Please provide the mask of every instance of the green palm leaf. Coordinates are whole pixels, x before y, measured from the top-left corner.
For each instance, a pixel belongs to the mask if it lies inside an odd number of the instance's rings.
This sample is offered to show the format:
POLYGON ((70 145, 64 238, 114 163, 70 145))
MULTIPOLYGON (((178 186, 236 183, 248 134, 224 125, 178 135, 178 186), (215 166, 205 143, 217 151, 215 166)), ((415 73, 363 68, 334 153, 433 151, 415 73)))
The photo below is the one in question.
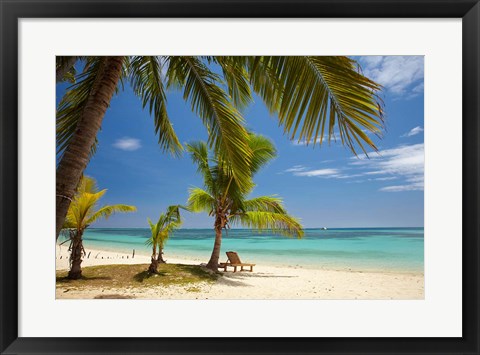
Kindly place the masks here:
POLYGON ((84 193, 89 193, 94 194, 100 191, 99 190, 96 180, 87 176, 87 177, 82 178, 77 188, 77 196, 81 196, 84 193))
POLYGON ((99 219, 108 219, 112 214, 121 212, 119 213, 133 212, 137 210, 135 206, 126 205, 120 204, 116 204, 118 205, 113 205, 105 206, 101 208, 95 212, 88 218, 87 223, 88 225, 91 224, 99 219))
POLYGON ((208 191, 213 191, 214 187, 214 183, 211 168, 209 164, 208 148, 206 142, 193 142, 186 145, 186 149, 190 154, 193 163, 197 165, 197 172, 203 175, 204 183, 208 191))
POLYGON ((256 62, 263 64, 251 68, 253 85, 256 90, 265 91, 264 83, 258 82, 256 70, 264 70, 268 68, 267 72, 274 74, 278 80, 275 85, 267 89, 277 91, 276 95, 270 93, 268 98, 278 101, 269 105, 270 110, 276 109, 281 123, 284 127, 284 131, 289 134, 291 139, 295 138, 308 144, 322 144, 326 134, 329 141, 333 138, 337 127, 342 144, 346 145, 356 154, 356 146, 360 147, 362 151, 366 152, 364 144, 376 149, 373 142, 364 130, 379 134, 383 125, 383 103, 376 93, 380 90, 380 86, 362 75, 356 70, 356 62, 346 57, 336 56, 324 56, 320 57, 308 56, 257 57, 256 62))
POLYGON ((250 139, 249 142, 250 149, 252 150, 252 157, 250 165, 251 173, 254 174, 260 170, 263 167, 271 160, 276 157, 277 152, 275 147, 271 140, 261 135, 251 133, 249 136, 250 139))
POLYGON ((56 83, 64 81, 74 84, 76 80, 75 78, 76 74, 76 70, 74 65, 79 57, 73 56, 56 56, 56 83))
POLYGON ((279 110, 284 87, 277 76, 274 70, 266 64, 262 57, 247 57, 247 69, 249 74, 250 82, 254 91, 260 96, 271 114, 276 114, 279 110))
POLYGON ((292 236, 299 238, 303 238, 304 232, 299 220, 287 214, 283 213, 260 211, 247 211, 247 212, 231 217, 230 220, 232 224, 240 224, 246 227, 256 229, 260 231, 263 230, 271 230, 275 232, 278 232, 286 236, 292 236))
POLYGON ((228 99, 224 91, 218 86, 219 76, 210 71, 198 57, 184 57, 170 57, 167 75, 170 86, 183 87, 183 97, 190 102, 193 110, 203 121, 209 133, 209 146, 214 148, 215 152, 226 157, 234 168, 234 176, 239 186, 244 189, 249 188, 251 183, 250 178, 249 164, 251 157, 251 152, 248 145, 248 134, 243 125, 245 120, 228 99))
POLYGON ((216 56, 212 59, 222 68, 223 77, 227 83, 228 91, 233 103, 237 108, 242 109, 244 108, 253 101, 249 80, 249 76, 246 67, 247 57, 241 56, 216 56))
POLYGON ((78 229, 83 229, 87 227, 89 223, 88 222, 89 217, 93 214, 93 211, 101 197, 106 193, 105 189, 95 193, 85 192, 78 193, 74 198, 67 213, 67 219, 74 222, 78 229))
POLYGON ((246 212, 251 211, 273 212, 275 213, 286 214, 287 212, 284 207, 282 199, 275 196, 262 196, 243 201, 241 209, 246 212))
POLYGON ((107 190, 105 189, 99 191, 96 181, 92 178, 85 175, 80 182, 76 193, 69 207, 63 228, 74 228, 82 231, 94 222, 102 218, 108 218, 113 214, 119 212, 131 212, 136 211, 136 207, 122 204, 104 206, 99 209, 97 207, 99 200, 103 197, 107 190))
POLYGON ((162 149, 168 151, 174 155, 179 155, 183 149, 169 119, 166 106, 167 102, 163 86, 161 74, 162 67, 159 58, 154 56, 137 56, 130 60, 129 67, 131 83, 135 94, 141 98, 143 107, 148 105, 150 114, 154 115, 155 132, 158 136, 158 141, 162 149))
MULTIPOLYGON (((56 140, 57 154, 60 158, 69 144, 76 130, 78 123, 82 116, 84 108, 90 95, 94 88, 98 76, 103 68, 104 62, 102 57, 89 57, 84 70, 76 79, 76 83, 68 88, 66 93, 59 104, 56 115, 56 140)), ((91 156, 95 153, 98 142, 95 138, 95 143, 91 148, 91 156)))
POLYGON ((216 205, 216 199, 206 191, 200 188, 190 188, 189 191, 189 197, 187 203, 188 209, 193 212, 206 212, 210 214, 214 212, 216 205))

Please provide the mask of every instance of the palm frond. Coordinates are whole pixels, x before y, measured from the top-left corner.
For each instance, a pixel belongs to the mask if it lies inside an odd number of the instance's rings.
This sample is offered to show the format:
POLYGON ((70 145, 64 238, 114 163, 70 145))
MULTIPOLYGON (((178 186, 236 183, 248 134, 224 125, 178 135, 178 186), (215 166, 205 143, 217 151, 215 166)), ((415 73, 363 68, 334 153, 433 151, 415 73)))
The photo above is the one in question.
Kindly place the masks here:
POLYGON ((136 56, 131 59, 129 64, 130 78, 134 93, 141 98, 143 107, 148 105, 150 114, 154 117, 155 132, 158 136, 158 141, 162 149, 178 156, 183 150, 182 146, 178 139, 168 116, 166 107, 167 101, 162 81, 161 73, 162 67, 158 57, 154 56, 136 56))
POLYGON ((183 223, 183 221, 179 220, 175 221, 171 221, 167 224, 164 227, 160 236, 159 236, 162 243, 165 243, 168 238, 173 234, 174 230, 178 229, 183 223))
POLYGON ((242 109, 249 105, 253 100, 252 94, 250 86, 248 73, 246 67, 247 57, 241 56, 216 56, 212 59, 220 65, 225 80, 227 84, 229 94, 235 107, 242 109))
POLYGON ((67 214, 67 218, 70 222, 74 224, 76 229, 84 229, 89 223, 88 221, 94 210, 99 200, 106 192, 105 189, 95 193, 85 192, 77 193, 74 197, 69 207, 67 214))
POLYGON ((231 224, 239 224, 246 227, 261 230, 270 230, 281 233, 282 235, 302 238, 304 234, 304 230, 299 221, 299 220, 287 214, 271 212, 248 211, 246 212, 230 218, 231 224))
POLYGON ((184 99, 189 100, 193 111, 201 118, 209 133, 209 146, 214 148, 215 153, 226 155, 232 166, 235 178, 240 186, 245 189, 251 185, 249 166, 251 154, 248 144, 248 135, 243 125, 245 120, 228 99, 226 94, 218 85, 219 77, 208 69, 206 65, 197 57, 170 57, 167 75, 171 86, 183 87, 183 93, 184 99))
POLYGON ((285 214, 287 213, 283 205, 283 202, 281 198, 274 196, 262 196, 242 201, 242 207, 243 211, 252 211, 267 212, 271 212, 285 214))
POLYGON ((186 144, 186 149, 190 154, 193 163, 197 165, 197 172, 201 174, 203 178, 205 187, 210 191, 212 191, 214 187, 212 172, 209 163, 208 148, 206 143, 202 141, 198 142, 194 142, 186 144))
MULTIPOLYGON (((133 57, 128 56, 124 56, 123 59, 122 65, 122 69, 119 82, 119 89, 117 86, 117 90, 123 90, 126 82, 130 81, 130 75, 131 69, 130 67, 131 61, 133 57)), ((118 92, 119 91, 115 92, 118 93, 118 92)))
POLYGON ((77 188, 77 195, 80 195, 84 193, 96 193, 99 191, 96 180, 88 176, 84 175, 80 181, 80 182, 77 188))
POLYGON ((76 218, 74 212, 72 208, 68 208, 70 209, 67 212, 67 214, 62 227, 64 229, 68 229, 75 228, 77 227, 76 218))
POLYGON ((262 167, 276 156, 276 149, 273 143, 267 138, 261 135, 251 133, 249 136, 249 145, 252 151, 252 159, 250 165, 251 172, 254 174, 262 167))
POLYGON ((76 70, 74 65, 79 57, 73 56, 56 56, 56 81, 57 83, 65 81, 71 83, 75 83, 76 70))
POLYGON ((325 134, 329 141, 334 137, 335 127, 339 131, 340 141, 356 154, 356 146, 366 153, 364 143, 376 150, 375 145, 364 130, 380 135, 383 124, 383 103, 377 93, 382 87, 359 73, 356 69, 356 62, 347 57, 335 56, 279 56, 277 57, 262 57, 255 60, 264 66, 257 65, 253 70, 251 77, 254 89, 262 91, 268 90, 263 82, 256 82, 258 74, 256 70, 268 68, 268 73, 274 73, 281 85, 273 86, 270 90, 279 91, 276 95, 270 93, 269 97, 278 101, 268 106, 273 109, 277 106, 280 123, 291 139, 297 139, 313 145, 317 144, 322 145, 325 134))
MULTIPOLYGON (((235 206, 235 201, 242 201, 247 194, 254 188, 253 180, 248 189, 242 189, 233 178, 233 168, 229 162, 224 159, 221 155, 216 158, 217 165, 210 168, 210 171, 213 183, 211 189, 209 184, 205 184, 206 189, 215 196, 222 195, 222 202, 228 197, 235 206)), ((249 146, 252 152, 252 159, 250 163, 250 169, 252 177, 257 172, 272 159, 276 156, 276 150, 274 145, 270 140, 263 136, 257 134, 249 133, 249 146)))
POLYGON ((189 195, 187 203, 189 210, 193 212, 203 212, 212 213, 215 209, 215 205, 216 199, 212 196, 206 191, 200 188, 190 188, 189 191, 189 195))
POLYGON ((92 214, 88 219, 86 224, 89 225, 101 218, 106 219, 108 219, 112 214, 117 213, 135 212, 137 210, 135 206, 126 205, 120 204, 116 204, 118 205, 111 205, 105 206, 101 208, 92 214))
POLYGON ((183 206, 177 205, 171 205, 167 207, 166 216, 166 221, 169 223, 181 223, 180 207, 181 208, 183 208, 183 206))
POLYGON ((157 225, 158 224, 154 224, 150 219, 151 218, 147 218, 151 231, 151 236, 145 242, 146 245, 151 246, 155 243, 155 240, 158 234, 157 225))
POLYGON ((280 107, 281 99, 283 95, 284 86, 280 81, 272 67, 267 66, 263 57, 255 56, 257 57, 247 57, 247 69, 249 73, 250 83, 255 93, 260 96, 271 114, 278 113, 280 107))
MULTIPOLYGON (((57 156, 61 157, 64 151, 69 144, 76 130, 77 126, 80 121, 89 96, 94 89, 95 85, 104 65, 104 59, 101 57, 89 57, 84 70, 76 79, 76 83, 68 88, 66 93, 59 104, 56 115, 56 138, 57 156)), ((95 144, 92 146, 90 154, 94 155, 98 142, 95 138, 95 144)))
POLYGON ((150 228, 153 234, 154 231, 154 227, 155 229, 156 225, 155 223, 154 225, 150 218, 147 218, 147 220, 149 224, 150 228))

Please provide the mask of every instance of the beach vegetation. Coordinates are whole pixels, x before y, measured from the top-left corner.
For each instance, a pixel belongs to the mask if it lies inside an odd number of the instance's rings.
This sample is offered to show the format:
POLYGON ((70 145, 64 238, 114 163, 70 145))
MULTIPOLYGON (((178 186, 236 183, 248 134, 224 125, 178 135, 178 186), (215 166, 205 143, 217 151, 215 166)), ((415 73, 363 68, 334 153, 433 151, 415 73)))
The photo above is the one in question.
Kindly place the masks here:
POLYGON ((120 212, 124 213, 136 211, 136 207, 122 204, 99 206, 99 201, 106 194, 107 189, 99 190, 95 179, 84 175, 81 181, 69 207, 67 215, 63 225, 64 232, 67 236, 70 243, 69 249, 70 253, 70 269, 68 274, 68 278, 73 279, 79 279, 82 275, 81 263, 85 252, 83 245, 83 235, 85 230, 93 223, 101 219, 108 219, 112 214, 120 212))
POLYGON ((165 212, 161 214, 158 220, 155 224, 148 217, 148 221, 151 231, 151 235, 147 242, 152 248, 151 264, 147 270, 151 273, 158 273, 158 265, 165 263, 163 256, 163 250, 166 242, 173 231, 182 225, 182 220, 180 214, 180 205, 172 205, 174 206, 169 206, 165 212))
POLYGON ((249 133, 249 146, 252 152, 249 168, 251 175, 243 184, 249 186, 248 190, 242 189, 233 173, 234 167, 222 154, 209 153, 207 142, 195 142, 187 145, 187 149, 191 156, 193 161, 197 166, 197 170, 203 178, 204 188, 194 187, 189 190, 188 207, 192 212, 205 212, 214 218, 215 243, 207 268, 218 272, 218 267, 223 231, 233 225, 238 225, 259 230, 271 230, 289 236, 302 237, 304 233, 303 228, 298 219, 288 214, 283 204, 282 199, 277 196, 264 196, 247 198, 254 188, 252 177, 276 155, 276 150, 272 142, 264 136, 249 133))
POLYGON ((365 146, 376 150, 375 145, 367 133, 379 134, 383 128, 383 104, 377 93, 381 90, 381 86, 362 75, 356 61, 344 56, 133 56, 94 56, 90 57, 57 57, 57 82, 66 81, 72 82, 57 108, 56 129, 58 162, 56 174, 56 239, 61 229, 71 201, 90 158, 97 148, 97 135, 112 98, 126 84, 130 84, 134 92, 153 117, 155 130, 161 149, 174 155, 180 155, 183 149, 168 116, 166 90, 179 89, 195 113, 203 122, 209 134, 208 147, 228 160, 239 189, 246 193, 251 187, 242 184, 252 175, 249 169, 253 154, 248 145, 248 136, 241 111, 253 101, 254 93, 262 99, 271 113, 276 116, 287 137, 313 145, 336 139, 356 153, 359 148, 366 153, 365 146), (82 69, 75 73, 75 64, 78 60, 82 69))
POLYGON ((198 288, 199 284, 215 282, 218 278, 217 274, 208 272, 198 265, 174 264, 160 264, 158 268, 158 272, 154 274, 148 272, 149 264, 110 264, 85 267, 81 278, 76 280, 69 279, 67 271, 57 271, 56 276, 56 280, 57 288, 61 288, 65 292, 71 289, 78 290, 102 289, 109 293, 116 292, 122 293, 126 290, 140 286, 144 289, 160 286, 164 287, 171 286, 184 286, 193 290, 198 288))

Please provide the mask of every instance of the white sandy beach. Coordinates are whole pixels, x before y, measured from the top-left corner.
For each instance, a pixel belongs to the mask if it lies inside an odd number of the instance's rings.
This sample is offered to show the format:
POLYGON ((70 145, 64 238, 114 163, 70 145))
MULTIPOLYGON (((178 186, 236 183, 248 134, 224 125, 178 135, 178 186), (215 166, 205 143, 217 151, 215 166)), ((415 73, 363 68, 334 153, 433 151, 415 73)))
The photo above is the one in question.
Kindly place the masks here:
MULTIPOLYGON (((314 269, 298 266, 276 266, 257 263, 254 272, 235 272, 227 271, 214 283, 194 283, 195 292, 189 292, 190 286, 147 287, 143 286, 125 289, 102 289, 90 288, 86 290, 79 290, 69 286, 57 286, 56 295, 57 299, 71 299, 114 298, 118 296, 128 298, 151 299, 405 299, 424 299, 424 275, 419 273, 364 272, 354 271, 314 269)), ((89 259, 85 257, 81 267, 112 264, 149 264, 150 256, 125 254, 109 251, 86 249, 87 254, 91 251, 89 259)), ((61 253, 57 247, 56 270, 68 270, 68 259, 67 248, 62 248, 61 253)), ((206 260, 185 259, 171 259, 166 255, 167 263, 174 263, 199 265, 206 260)))

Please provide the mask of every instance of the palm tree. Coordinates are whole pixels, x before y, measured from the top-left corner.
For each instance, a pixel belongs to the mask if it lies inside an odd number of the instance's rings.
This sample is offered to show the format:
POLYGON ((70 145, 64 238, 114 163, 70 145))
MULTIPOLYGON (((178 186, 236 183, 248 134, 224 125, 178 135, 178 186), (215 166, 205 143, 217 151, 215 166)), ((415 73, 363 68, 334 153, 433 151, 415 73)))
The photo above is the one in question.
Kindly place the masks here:
POLYGON ((299 220, 289 215, 285 209, 281 199, 275 196, 264 196, 247 199, 247 195, 253 190, 254 185, 251 180, 252 176, 263 166, 276 155, 276 151, 272 143, 263 136, 250 134, 249 143, 252 153, 252 157, 249 169, 252 175, 247 183, 249 187, 248 191, 241 190, 233 173, 233 166, 219 154, 209 157, 207 144, 203 142, 198 142, 187 145, 187 149, 191 154, 192 159, 198 167, 198 172, 202 175, 204 182, 204 189, 196 187, 191 189, 188 201, 188 209, 194 212, 205 212, 214 217, 215 243, 207 268, 217 272, 222 238, 222 230, 230 227, 231 224, 237 224, 260 230, 269 229, 290 236, 302 237, 304 232, 299 220))
POLYGON ((178 205, 168 207, 166 212, 161 214, 156 224, 151 223, 153 222, 148 218, 148 222, 151 230, 151 237, 148 239, 147 244, 152 246, 152 250, 151 263, 148 270, 151 273, 158 273, 158 263, 165 263, 163 256, 163 249, 166 242, 172 232, 181 226, 182 222, 178 205), (157 246, 158 248, 158 255, 157 252, 157 246))
MULTIPOLYGON (((57 110, 57 149, 59 160, 56 176, 56 234, 57 238, 73 195, 91 155, 95 152, 97 135, 106 111, 115 92, 126 82, 130 82, 134 91, 154 117, 155 129, 161 148, 175 155, 181 154, 183 148, 176 135, 167 113, 166 89, 177 88, 182 89, 184 99, 190 102, 193 111, 201 118, 209 133, 209 146, 217 154, 221 153, 229 160, 239 187, 245 191, 249 188, 241 184, 250 177, 249 166, 252 152, 248 148, 248 137, 240 110, 253 101, 253 91, 262 98, 271 113, 276 114, 288 137, 314 145, 336 136, 336 129, 342 143, 356 153, 356 145, 365 152, 364 144, 377 149, 366 132, 380 133, 383 126, 382 102, 376 93, 381 89, 379 85, 360 74, 356 62, 348 57, 279 56, 275 57, 259 56, 254 57, 226 56, 195 57, 183 56, 150 56, 116 57, 82 57, 85 67, 63 98, 57 110), (218 68, 219 74, 213 71, 212 67, 218 68)), ((57 60, 57 77, 64 78, 64 72, 71 72, 71 60, 60 56, 57 60)))
POLYGON ((69 234, 70 244, 69 250, 71 251, 70 260, 71 267, 68 276, 71 279, 80 279, 82 272, 81 267, 83 253, 84 255, 83 238, 83 234, 86 228, 96 221, 103 218, 107 219, 113 214, 117 212, 131 212, 136 211, 136 207, 132 206, 119 204, 115 205, 108 205, 97 209, 99 201, 106 192, 106 189, 99 191, 95 180, 90 177, 84 176, 81 181, 77 191, 70 205, 63 227, 69 234))

